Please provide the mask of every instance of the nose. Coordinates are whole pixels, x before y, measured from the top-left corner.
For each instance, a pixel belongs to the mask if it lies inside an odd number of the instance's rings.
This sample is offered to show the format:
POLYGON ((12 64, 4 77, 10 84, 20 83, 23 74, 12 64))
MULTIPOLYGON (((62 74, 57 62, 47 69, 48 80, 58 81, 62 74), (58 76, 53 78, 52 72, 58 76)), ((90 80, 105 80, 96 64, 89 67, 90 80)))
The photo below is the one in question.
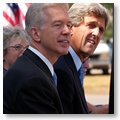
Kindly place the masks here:
POLYGON ((23 54, 25 50, 30 46, 28 45, 24 46, 23 46, 19 52, 21 53, 19 54, 23 54))
POLYGON ((93 28, 93 33, 92 34, 97 37, 100 35, 100 32, 98 27, 97 26, 94 30, 93 28))
POLYGON ((26 49, 21 49, 19 52, 19 56, 21 56, 24 52, 26 49))

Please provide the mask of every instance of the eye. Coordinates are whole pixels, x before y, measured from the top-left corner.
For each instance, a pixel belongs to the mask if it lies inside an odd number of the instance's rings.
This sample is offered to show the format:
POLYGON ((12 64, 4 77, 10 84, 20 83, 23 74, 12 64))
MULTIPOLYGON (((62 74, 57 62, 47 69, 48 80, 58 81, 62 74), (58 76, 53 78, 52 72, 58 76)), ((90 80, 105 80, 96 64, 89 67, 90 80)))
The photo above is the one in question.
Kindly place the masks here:
POLYGON ((61 26, 61 24, 55 24, 55 26, 61 26))
POLYGON ((24 48, 22 45, 18 44, 14 46, 11 47, 13 47, 17 50, 20 50, 24 48))
POLYGON ((21 49, 22 47, 22 45, 16 45, 15 48, 17 49, 21 49))
POLYGON ((91 23, 90 22, 87 26, 91 29, 95 28, 97 26, 95 24, 91 23))
POLYGON ((72 28, 72 24, 70 23, 68 23, 67 26, 70 30, 72 28))
POLYGON ((62 23, 61 22, 57 22, 52 25, 57 28, 61 28, 62 27, 62 23))
POLYGON ((99 28, 100 32, 103 33, 105 32, 103 31, 105 31, 103 27, 99 28))

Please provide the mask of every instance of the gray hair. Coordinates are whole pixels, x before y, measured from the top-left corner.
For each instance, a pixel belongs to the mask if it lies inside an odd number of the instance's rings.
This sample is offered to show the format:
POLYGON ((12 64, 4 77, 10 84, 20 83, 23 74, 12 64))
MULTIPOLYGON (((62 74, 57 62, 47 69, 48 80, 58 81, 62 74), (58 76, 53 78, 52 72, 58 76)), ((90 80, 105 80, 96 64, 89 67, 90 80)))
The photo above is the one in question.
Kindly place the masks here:
POLYGON ((38 27, 39 25, 39 29, 45 22, 45 20, 46 16, 44 12, 44 9, 49 7, 56 6, 63 6, 67 8, 68 10, 69 8, 68 4, 64 3, 33 3, 33 5, 32 3, 28 9, 27 13, 26 14, 25 24, 26 26, 26 30, 28 33, 29 35, 30 33, 30 29, 32 26, 36 27, 37 26, 38 27))
POLYGON ((76 3, 72 5, 68 12, 68 13, 73 25, 75 26, 79 25, 83 20, 84 22, 84 16, 88 16, 86 15, 100 17, 105 19, 105 26, 107 26, 109 21, 109 16, 108 11, 105 7, 98 3, 76 3))
POLYGON ((31 37, 30 39, 30 37, 25 30, 17 26, 18 27, 4 27, 3 30, 3 50, 7 49, 9 46, 11 39, 12 38, 17 38, 18 37, 30 44, 31 37))

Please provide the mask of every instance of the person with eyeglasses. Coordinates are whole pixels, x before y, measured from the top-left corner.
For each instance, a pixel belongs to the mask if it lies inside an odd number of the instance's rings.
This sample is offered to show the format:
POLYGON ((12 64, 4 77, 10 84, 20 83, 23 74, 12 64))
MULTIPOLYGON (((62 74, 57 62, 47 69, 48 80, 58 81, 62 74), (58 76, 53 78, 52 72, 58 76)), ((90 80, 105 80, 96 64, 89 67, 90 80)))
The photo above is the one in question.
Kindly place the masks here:
POLYGON ((25 49, 27 48, 30 43, 30 38, 27 34, 25 30, 17 26, 18 27, 13 27, 7 26, 3 28, 3 74, 7 73, 6 72, 16 60, 19 56, 21 56, 25 49))
POLYGON ((21 57, 19 57, 13 66, 9 69, 4 78, 3 87, 3 113, 6 114, 16 114, 60 114, 64 113, 60 97, 59 96, 57 89, 57 77, 55 74, 54 70, 53 65, 61 55, 64 55, 68 53, 68 51, 70 40, 71 27, 72 25, 69 17, 67 11, 68 13, 68 4, 64 3, 34 3, 30 5, 26 14, 25 25, 25 29, 30 36, 32 40, 31 39, 31 44, 25 51, 21 57))

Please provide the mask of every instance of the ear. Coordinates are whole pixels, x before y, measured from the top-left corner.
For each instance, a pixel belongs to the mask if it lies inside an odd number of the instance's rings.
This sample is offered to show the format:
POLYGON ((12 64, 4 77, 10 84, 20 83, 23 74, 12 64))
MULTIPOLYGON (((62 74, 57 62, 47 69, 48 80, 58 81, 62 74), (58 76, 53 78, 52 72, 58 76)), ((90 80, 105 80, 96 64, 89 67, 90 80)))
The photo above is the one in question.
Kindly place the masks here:
POLYGON ((40 42, 40 30, 36 27, 32 27, 31 30, 31 35, 33 40, 37 42, 40 42))

